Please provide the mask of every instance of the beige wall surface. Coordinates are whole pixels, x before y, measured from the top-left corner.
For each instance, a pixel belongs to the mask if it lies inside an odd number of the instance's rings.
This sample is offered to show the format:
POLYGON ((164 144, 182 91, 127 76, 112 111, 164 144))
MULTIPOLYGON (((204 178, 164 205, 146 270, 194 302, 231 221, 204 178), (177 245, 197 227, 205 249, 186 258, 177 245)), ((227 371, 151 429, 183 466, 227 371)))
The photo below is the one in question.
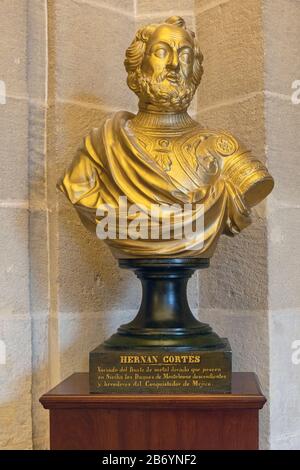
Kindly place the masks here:
POLYGON ((1 137, 0 155, 1 175, 0 204, 0 224, 1 238, 0 251, 1 267, 0 276, 1 294, 0 317, 1 362, 0 367, 0 448, 31 449, 32 417, 31 411, 32 363, 31 324, 29 290, 29 259, 28 242, 29 238, 28 195, 28 157, 29 151, 28 132, 29 128, 28 115, 30 105, 28 96, 27 73, 28 52, 26 44, 28 31, 26 2, 21 0, 13 2, 5 0, 1 4, 0 27, 2 38, 5 48, 1 46, 1 94, 0 115, 1 137))
POLYGON ((299 356, 300 342, 300 179, 299 157, 300 153, 299 135, 300 123, 300 2, 291 0, 266 0, 263 5, 265 56, 265 104, 266 152, 269 167, 276 180, 276 187, 267 204, 268 242, 269 310, 270 364, 270 444, 273 449, 300 449, 300 410, 299 401, 300 379, 300 360, 299 356), (293 88, 298 81, 297 89, 293 88))
MULTIPOLYGON (((216 2, 196 1, 196 12, 197 30, 201 49, 204 56, 204 75, 198 94, 198 119, 204 126, 228 130, 239 137, 252 152, 262 161, 266 160, 265 112, 264 105, 264 67, 263 16, 260 0, 233 0, 216 2)), ((233 369, 241 371, 255 371, 259 377, 264 392, 269 398, 269 352, 268 323, 268 257, 266 215, 264 203, 254 209, 253 224, 235 239, 221 238, 209 270, 199 275, 200 297, 199 302, 200 308, 199 315, 216 327, 216 331, 230 339, 233 353, 233 369)), ((268 447, 269 409, 266 405, 260 415, 260 447, 268 447)))
POLYGON ((300 306, 299 283, 300 276, 299 169, 297 160, 299 152, 300 105, 292 101, 292 84, 300 78, 300 1, 293 0, 114 0, 1 0, 0 121, 1 136, 0 157, 1 181, 0 191, 1 285, 0 319, 0 449, 48 449, 48 414, 37 401, 41 395, 73 372, 86 371, 88 367, 88 352, 136 312, 140 301, 140 286, 133 274, 120 270, 106 246, 90 235, 82 226, 74 210, 56 189, 56 182, 88 131, 99 124, 102 117, 121 109, 136 111, 137 101, 126 85, 126 75, 123 63, 125 50, 139 26, 160 21, 175 14, 184 16, 189 26, 195 30, 204 56, 204 76, 191 108, 192 113, 204 126, 227 129, 236 135, 268 166, 276 181, 276 187, 268 202, 255 208, 253 225, 235 239, 222 237, 210 268, 191 279, 189 287, 190 306, 200 318, 211 323, 217 332, 229 338, 233 351, 234 369, 256 371, 269 402, 261 414, 261 448, 300 448, 299 407, 300 368, 295 353, 300 341, 300 306))

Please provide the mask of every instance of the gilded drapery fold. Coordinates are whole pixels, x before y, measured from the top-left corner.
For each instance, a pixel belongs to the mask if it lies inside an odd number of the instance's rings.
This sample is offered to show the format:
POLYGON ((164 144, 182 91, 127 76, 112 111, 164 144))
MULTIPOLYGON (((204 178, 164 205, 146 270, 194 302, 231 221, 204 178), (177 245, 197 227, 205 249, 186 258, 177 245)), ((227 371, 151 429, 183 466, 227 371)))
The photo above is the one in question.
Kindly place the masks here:
MULTIPOLYGON (((75 207, 81 219, 88 229, 95 233, 97 224, 101 218, 97 217, 96 210, 102 204, 106 204, 118 211, 120 196, 126 196, 128 206, 134 204, 147 214, 146 219, 150 222, 150 215, 152 204, 159 204, 161 208, 160 218, 155 221, 162 227, 165 218, 171 216, 173 223, 172 234, 178 221, 170 211, 169 206, 183 208, 189 201, 189 187, 179 184, 165 171, 138 145, 126 125, 132 114, 121 111, 104 121, 101 127, 95 129, 87 136, 69 168, 59 182, 58 187, 68 198, 75 207)), ((184 235, 181 239, 142 239, 113 239, 106 240, 116 256, 125 258, 154 256, 177 257, 211 257, 220 233, 236 234, 250 223, 250 214, 243 200, 243 196, 226 175, 221 174, 207 192, 200 204, 190 203, 190 210, 185 213, 184 229, 189 228, 189 237, 184 235), (203 229, 193 234, 191 228, 202 219, 203 229)))

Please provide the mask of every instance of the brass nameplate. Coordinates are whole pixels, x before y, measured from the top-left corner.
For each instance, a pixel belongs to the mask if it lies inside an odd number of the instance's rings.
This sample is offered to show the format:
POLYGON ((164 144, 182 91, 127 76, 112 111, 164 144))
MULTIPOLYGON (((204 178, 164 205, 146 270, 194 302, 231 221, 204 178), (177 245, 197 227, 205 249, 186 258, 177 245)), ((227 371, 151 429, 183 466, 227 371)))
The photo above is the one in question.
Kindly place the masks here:
POLYGON ((90 392, 95 393, 212 393, 223 393, 230 392, 231 382, 231 351, 227 349, 215 351, 187 352, 161 352, 155 353, 146 351, 130 353, 122 351, 110 351, 101 346, 90 353, 90 392))

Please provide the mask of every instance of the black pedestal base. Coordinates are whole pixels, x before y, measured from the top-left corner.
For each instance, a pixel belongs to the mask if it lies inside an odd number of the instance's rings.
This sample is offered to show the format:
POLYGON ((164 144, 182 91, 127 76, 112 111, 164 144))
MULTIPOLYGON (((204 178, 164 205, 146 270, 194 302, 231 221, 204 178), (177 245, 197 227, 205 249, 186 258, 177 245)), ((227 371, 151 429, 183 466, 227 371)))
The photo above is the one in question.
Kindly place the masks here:
POLYGON ((183 350, 208 350, 222 348, 226 346, 222 339, 216 334, 208 324, 198 321, 193 315, 189 307, 187 297, 187 281, 197 269, 207 268, 209 264, 209 259, 199 259, 189 258, 187 259, 131 259, 119 261, 120 268, 132 269, 141 281, 143 290, 142 302, 138 313, 133 321, 120 327, 117 332, 104 343, 106 347, 114 349, 126 349, 135 350, 147 348, 161 348, 165 347, 176 348, 183 350))
POLYGON ((202 269, 209 266, 209 259, 141 259, 119 260, 120 268, 132 269, 141 281, 143 290, 141 306, 134 320, 120 327, 117 332, 96 349, 90 353, 90 391, 94 393, 222 393, 230 392, 231 382, 231 350, 228 340, 217 335, 208 324, 200 322, 193 315, 187 302, 187 282, 196 269, 202 269))

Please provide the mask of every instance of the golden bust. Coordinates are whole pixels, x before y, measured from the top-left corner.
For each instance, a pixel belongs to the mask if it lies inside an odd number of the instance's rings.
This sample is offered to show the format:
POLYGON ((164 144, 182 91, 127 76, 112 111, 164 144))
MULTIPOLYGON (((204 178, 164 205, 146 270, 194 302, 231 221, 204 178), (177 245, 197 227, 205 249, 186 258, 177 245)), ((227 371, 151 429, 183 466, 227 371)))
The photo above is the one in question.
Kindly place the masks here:
MULTIPOLYGON (((161 24, 153 24, 140 28, 126 53, 125 65, 128 75, 127 85, 139 97, 139 110, 137 114, 121 111, 107 118, 87 136, 69 168, 57 185, 63 191, 76 209, 84 225, 94 233, 104 217, 97 210, 100 206, 107 205, 117 211, 120 206, 120 197, 126 197, 127 204, 138 206, 145 217, 140 220, 141 229, 152 215, 151 223, 161 228, 165 218, 172 222, 168 237, 160 230, 156 235, 147 227, 147 236, 133 237, 120 236, 120 228, 116 232, 116 236, 105 240, 117 258, 211 258, 220 234, 235 235, 251 223, 251 208, 265 198, 272 190, 274 182, 264 165, 252 155, 243 144, 227 132, 206 129, 188 115, 187 109, 201 80, 203 58, 193 32, 187 28, 183 19, 179 17, 171 17, 161 24), (177 221, 176 210, 187 206, 183 222, 182 236, 175 235, 177 221), (202 222, 202 229, 185 235, 185 227, 195 225, 199 218, 202 222), (150 208, 158 205, 160 209, 154 218, 150 208)), ((126 214, 128 223, 134 222, 135 214, 126 214)))

